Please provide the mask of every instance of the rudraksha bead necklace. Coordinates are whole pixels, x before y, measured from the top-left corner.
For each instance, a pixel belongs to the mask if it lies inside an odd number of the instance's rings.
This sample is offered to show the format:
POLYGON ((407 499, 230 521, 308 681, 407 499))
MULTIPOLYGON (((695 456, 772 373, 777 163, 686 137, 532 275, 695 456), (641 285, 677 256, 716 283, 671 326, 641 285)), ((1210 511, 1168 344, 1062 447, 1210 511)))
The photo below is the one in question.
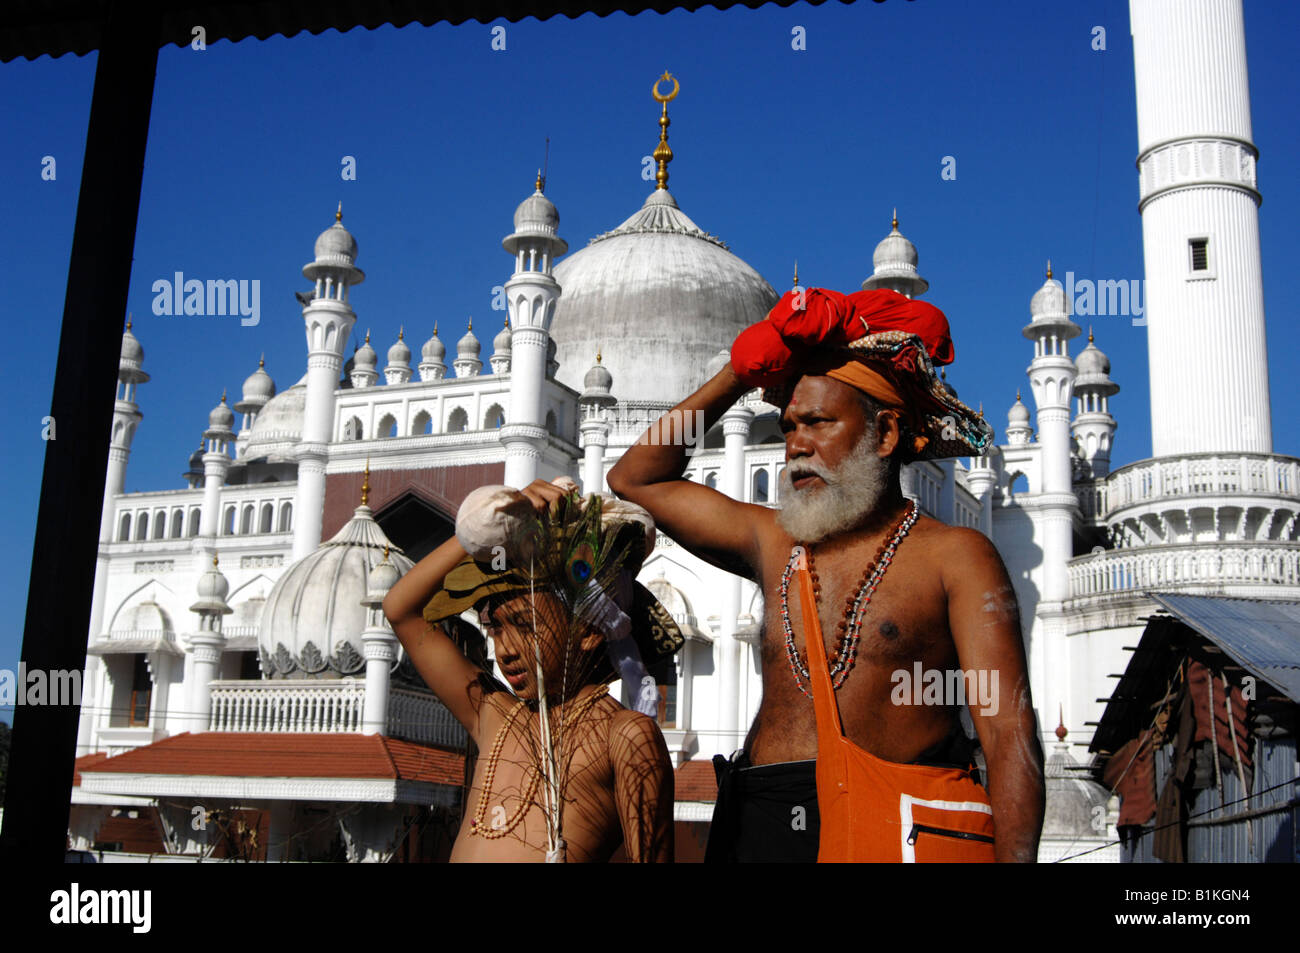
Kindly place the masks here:
MULTIPOLYGON (((874 593, 890 564, 898 546, 917 520, 919 513, 915 501, 909 501, 909 505, 888 540, 880 546, 874 559, 866 568, 856 593, 846 599, 845 615, 838 625, 839 638, 835 653, 830 662, 830 672, 835 690, 842 685, 856 658, 862 617, 874 593)), ((794 643, 794 635, 790 619, 788 594, 791 579, 801 550, 806 552, 815 597, 820 599, 821 589, 813 558, 812 546, 797 545, 793 550, 780 582, 780 610, 787 656, 797 687, 805 696, 812 697, 800 679, 811 681, 811 676, 794 643)))

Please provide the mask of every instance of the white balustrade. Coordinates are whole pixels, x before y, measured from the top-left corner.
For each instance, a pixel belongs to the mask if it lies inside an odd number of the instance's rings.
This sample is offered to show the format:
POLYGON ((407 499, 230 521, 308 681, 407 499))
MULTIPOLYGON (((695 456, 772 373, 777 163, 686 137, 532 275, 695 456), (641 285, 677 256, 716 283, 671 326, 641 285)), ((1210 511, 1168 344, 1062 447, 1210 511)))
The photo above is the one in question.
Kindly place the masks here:
POLYGON ((1130 550, 1109 551, 1075 558, 1068 563, 1071 599, 1153 589, 1158 590, 1222 591, 1224 586, 1287 587, 1300 588, 1300 549, 1261 545, 1226 543, 1208 549, 1204 544, 1164 546, 1130 550))
POLYGON ((1300 459, 1262 454, 1210 454, 1171 459, 1153 459, 1128 465, 1113 472, 1106 482, 1107 498, 1098 502, 1103 506, 1099 513, 1109 513, 1127 506, 1174 497, 1225 495, 1294 496, 1300 493, 1300 459))

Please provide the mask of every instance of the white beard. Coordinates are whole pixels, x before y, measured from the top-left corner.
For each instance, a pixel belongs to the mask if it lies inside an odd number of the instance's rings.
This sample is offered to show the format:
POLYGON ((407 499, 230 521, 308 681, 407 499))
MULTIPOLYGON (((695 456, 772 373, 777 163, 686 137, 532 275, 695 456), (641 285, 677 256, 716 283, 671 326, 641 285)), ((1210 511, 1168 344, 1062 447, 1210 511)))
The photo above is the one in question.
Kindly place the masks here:
POLYGON ((890 468, 888 459, 879 457, 871 447, 875 442, 868 431, 836 469, 801 461, 791 463, 782 473, 779 483, 781 507, 777 515, 778 524, 799 542, 816 543, 859 526, 876 510, 888 487, 887 482, 890 468), (825 480, 825 485, 799 490, 793 488, 793 478, 813 473, 825 480))

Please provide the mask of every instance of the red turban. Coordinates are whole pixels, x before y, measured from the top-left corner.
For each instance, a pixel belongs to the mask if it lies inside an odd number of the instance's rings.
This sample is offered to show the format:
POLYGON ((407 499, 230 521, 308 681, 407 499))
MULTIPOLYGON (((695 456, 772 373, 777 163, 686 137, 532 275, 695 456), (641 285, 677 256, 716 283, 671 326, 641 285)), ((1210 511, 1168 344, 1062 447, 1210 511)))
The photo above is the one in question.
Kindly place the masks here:
POLYGON ((770 311, 768 318, 739 334, 732 348, 732 366, 741 381, 751 386, 770 386, 781 383, 816 357, 820 349, 840 349, 867 335, 887 331, 902 331, 919 337, 933 365, 944 365, 953 362, 954 354, 947 318, 938 308, 887 289, 877 289, 845 295, 831 290, 812 288, 787 292, 770 311))

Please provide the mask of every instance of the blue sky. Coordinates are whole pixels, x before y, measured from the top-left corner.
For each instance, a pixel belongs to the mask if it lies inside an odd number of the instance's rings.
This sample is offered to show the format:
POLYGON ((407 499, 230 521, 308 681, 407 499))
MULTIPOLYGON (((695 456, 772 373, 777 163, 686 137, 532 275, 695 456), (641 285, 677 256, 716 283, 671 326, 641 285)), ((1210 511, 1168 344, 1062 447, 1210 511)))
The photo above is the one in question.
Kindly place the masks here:
MULTIPOLYGON (((917 244, 930 299, 950 316, 958 357, 948 376, 971 405, 982 403, 999 436, 1033 350, 1020 333, 1049 256, 1059 277, 1142 278, 1132 51, 1124 0, 1069 3, 885 2, 828 5, 504 22, 506 50, 492 50, 492 25, 473 23, 215 43, 203 52, 168 47, 160 55, 129 304, 153 380, 140 388, 141 424, 126 477, 128 491, 175 488, 223 387, 235 398, 262 352, 280 390, 305 372, 304 328, 291 292, 307 288, 300 271, 340 199, 368 278, 351 299, 381 356, 402 324, 416 349, 438 320, 444 340, 456 340, 471 314, 487 338, 501 325, 490 299, 512 268, 500 244, 551 140, 547 193, 561 211, 561 234, 575 250, 630 215, 654 186, 640 175, 659 133, 649 86, 666 67, 680 78, 682 94, 670 105, 671 189, 685 212, 783 291, 797 257, 802 285, 857 290, 896 205, 903 232, 917 244), (261 280, 261 322, 250 328, 229 317, 155 317, 151 284, 178 271, 190 277, 261 280), (343 156, 357 159, 356 181, 340 178, 343 156), (956 180, 940 178, 945 155, 956 158, 956 180), (1090 48, 1096 25, 1106 28, 1106 51, 1090 48), (806 50, 791 49, 794 28, 806 30, 806 50)), ((3 508, 0 596, 12 608, 0 624, 0 667, 17 667, 44 451, 40 419, 48 412, 96 57, 0 64, 0 260, 4 260, 10 442, 0 477, 3 508), (58 178, 43 182, 40 162, 51 154, 58 178)), ((1300 32, 1300 4, 1249 2, 1246 19, 1255 142, 1260 150, 1261 234, 1276 452, 1300 454, 1289 372, 1299 337, 1287 280, 1300 248, 1300 198, 1283 158, 1300 154, 1300 75, 1292 42, 1300 32)), ((1145 331, 1124 316, 1093 321, 1122 391, 1110 404, 1119 422, 1112 462, 1120 465, 1151 454, 1145 331)))

